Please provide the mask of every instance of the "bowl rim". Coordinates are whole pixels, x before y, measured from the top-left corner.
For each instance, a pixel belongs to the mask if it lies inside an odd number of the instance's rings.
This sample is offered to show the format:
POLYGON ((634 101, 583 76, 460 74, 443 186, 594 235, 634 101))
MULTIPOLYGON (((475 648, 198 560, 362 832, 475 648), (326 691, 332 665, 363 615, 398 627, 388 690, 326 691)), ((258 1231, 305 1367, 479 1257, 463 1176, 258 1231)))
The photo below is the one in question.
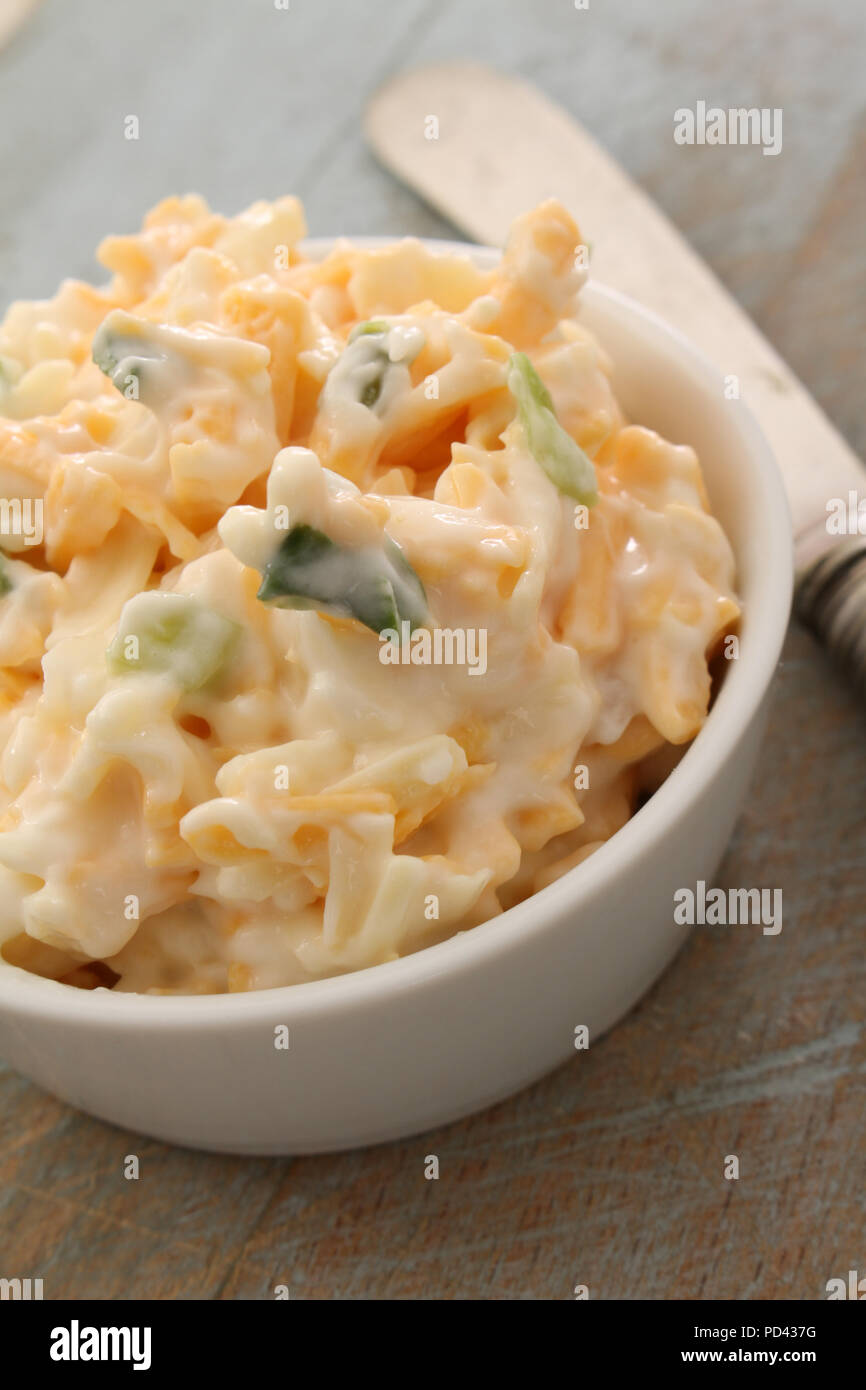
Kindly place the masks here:
MULTIPOLYGON (((313 1015, 348 1014, 390 996, 404 996, 444 979, 482 968, 488 959, 520 949, 530 937, 555 923, 564 907, 575 911, 605 888, 624 864, 656 849, 707 784, 721 770, 758 711, 770 685, 787 628, 793 587, 793 541, 787 496, 777 462, 753 414, 743 400, 727 401, 747 456, 765 494, 763 543, 770 583, 765 584, 761 602, 750 610, 752 656, 730 670, 702 729, 650 800, 584 862, 499 916, 397 959, 322 979, 234 994, 168 996, 79 990, 33 974, 0 958, 0 1009, 6 1014, 80 1023, 109 1031, 171 1027, 184 1031, 211 1026, 219 1028, 276 1017, 288 1023, 313 1015)), ((637 318, 648 332, 661 337, 704 389, 723 387, 723 374, 684 334, 634 299, 590 278, 580 294, 616 313, 637 318)), ((446 238, 342 235, 304 239, 300 249, 315 259, 342 243, 374 249, 407 240, 417 241, 435 253, 460 253, 487 269, 502 255, 500 249, 446 238)))

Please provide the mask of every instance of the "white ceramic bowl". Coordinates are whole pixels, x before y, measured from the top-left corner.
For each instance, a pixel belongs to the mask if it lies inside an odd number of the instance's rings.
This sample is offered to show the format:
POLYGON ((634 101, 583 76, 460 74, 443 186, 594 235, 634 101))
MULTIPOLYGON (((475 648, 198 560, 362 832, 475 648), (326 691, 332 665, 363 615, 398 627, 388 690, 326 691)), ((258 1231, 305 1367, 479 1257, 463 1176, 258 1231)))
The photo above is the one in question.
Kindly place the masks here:
MULTIPOLYGON (((725 399, 722 378, 680 335, 626 298, 590 281, 583 291, 581 316, 612 355, 616 393, 630 417, 698 450, 714 509, 734 544, 744 611, 739 660, 732 662, 705 727, 663 786, 623 829, 578 868, 493 921, 406 958, 338 978, 249 994, 183 998, 77 991, 0 963, 0 1052, 15 1068, 75 1107, 130 1129, 192 1147, 252 1154, 284 1154, 336 1150, 401 1137, 447 1122, 504 1098, 570 1057, 581 1063, 573 1045, 576 1025, 587 1024, 591 1043, 630 1009, 663 970, 690 930, 673 921, 673 891, 714 875, 745 796, 762 734, 765 701, 785 632, 793 584, 790 524, 781 478, 755 421, 741 403, 725 399), (288 1051, 273 1046, 278 1024, 290 1028, 288 1051)), ((310 251, 321 255, 328 243, 313 243, 310 251)), ((496 253, 477 251, 484 264, 496 253)))

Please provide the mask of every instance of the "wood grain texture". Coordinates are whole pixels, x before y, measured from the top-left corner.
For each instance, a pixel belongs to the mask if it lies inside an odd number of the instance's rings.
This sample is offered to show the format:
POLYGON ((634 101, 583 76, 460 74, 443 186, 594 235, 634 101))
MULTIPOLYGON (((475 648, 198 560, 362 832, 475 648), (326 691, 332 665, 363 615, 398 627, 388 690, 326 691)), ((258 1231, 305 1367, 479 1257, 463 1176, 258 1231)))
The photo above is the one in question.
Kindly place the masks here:
MULTIPOLYGON (((785 926, 775 939, 750 928, 699 928, 667 974, 621 1026, 540 1084, 482 1115, 410 1141, 338 1156, 285 1160, 217 1158, 168 1148, 79 1116, 10 1073, 0 1070, 0 1273, 44 1278, 46 1298, 267 1298, 284 1282, 294 1298, 568 1298, 584 1282, 593 1298, 823 1298, 827 1278, 866 1268, 866 954, 866 718, 806 634, 792 628, 776 686, 774 710, 754 792, 719 876, 720 884, 782 887, 785 926), (739 1155, 740 1180, 724 1181, 724 1155, 739 1155), (123 1179, 124 1157, 140 1156, 140 1180, 123 1179), (440 1180, 424 1180, 425 1155, 439 1156, 440 1180)), ((866 411, 862 394, 864 162, 861 74, 866 56, 866 15, 858 4, 788 0, 595 4, 579 13, 565 0, 412 0, 398 7, 381 0, 292 0, 289 13, 233 0, 148 0, 48 0, 0 58, 0 161, 5 172, 0 234, 0 296, 48 294, 63 274, 89 274, 92 249, 104 231, 132 229, 145 208, 163 193, 197 188, 225 211, 288 189, 305 197, 312 231, 448 233, 448 229, 376 166, 361 144, 358 114, 366 94, 389 73, 410 63, 469 56, 525 73, 576 114, 666 209, 787 357, 856 447, 866 448, 866 411), (679 149, 670 138, 674 110, 702 98, 713 104, 783 106, 785 149, 774 161, 751 149, 679 149), (123 141, 123 115, 140 115, 142 140, 123 141)))

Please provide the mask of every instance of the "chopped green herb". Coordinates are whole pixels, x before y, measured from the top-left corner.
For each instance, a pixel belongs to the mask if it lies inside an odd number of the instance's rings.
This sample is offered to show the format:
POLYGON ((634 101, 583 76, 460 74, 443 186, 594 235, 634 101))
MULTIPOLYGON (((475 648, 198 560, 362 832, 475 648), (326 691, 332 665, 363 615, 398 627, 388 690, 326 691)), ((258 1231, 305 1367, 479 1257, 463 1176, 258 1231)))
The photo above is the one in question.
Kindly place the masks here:
POLYGON ((353 550, 338 545, 320 531, 300 522, 288 532, 265 567, 258 597, 265 602, 273 602, 286 607, 316 609, 354 619, 378 633, 386 629, 399 629, 402 621, 408 620, 413 628, 423 625, 427 617, 426 596, 422 583, 400 548, 390 537, 386 537, 382 548, 366 547, 353 550))
POLYGON ((379 365, 378 361, 376 374, 370 377, 362 387, 360 394, 360 403, 370 409, 374 407, 381 395, 389 363, 386 356, 379 365))
POLYGON ((374 319, 355 325, 339 358, 330 371, 324 392, 324 399, 332 401, 350 399, 373 411, 386 408, 387 404, 402 387, 410 388, 408 366, 423 346, 424 336, 420 329, 390 323, 382 319, 374 319))
POLYGON ((517 401, 519 418, 531 453, 560 491, 588 506, 593 505, 598 499, 595 469, 590 459, 557 420, 551 396, 527 355, 517 351, 510 357, 507 381, 509 389, 517 401))
POLYGON ((113 671, 123 675, 141 671, 170 674, 183 689, 189 691, 199 689, 213 679, 224 664, 238 635, 239 626, 191 596, 151 591, 140 594, 127 602, 123 608, 117 632, 107 651, 108 664, 113 671))
POLYGON ((10 592, 13 587, 12 581, 7 570, 5 560, 5 556, 0 557, 0 597, 4 596, 10 592))
POLYGON ((362 405, 372 410, 380 399, 387 375, 392 366, 387 347, 387 325, 384 330, 370 328, 368 332, 352 339, 344 350, 341 361, 342 369, 362 405))
POLYGON ((385 334, 390 330, 391 325, 386 321, 382 319, 365 321, 358 324, 351 330, 347 341, 351 343, 361 336, 385 334))
POLYGON ((94 335, 92 346, 93 361, 123 394, 132 399, 141 399, 146 381, 148 365, 167 361, 167 353, 140 336, 119 333, 112 328, 107 318, 94 335), (136 388, 131 389, 131 383, 134 379, 136 388))

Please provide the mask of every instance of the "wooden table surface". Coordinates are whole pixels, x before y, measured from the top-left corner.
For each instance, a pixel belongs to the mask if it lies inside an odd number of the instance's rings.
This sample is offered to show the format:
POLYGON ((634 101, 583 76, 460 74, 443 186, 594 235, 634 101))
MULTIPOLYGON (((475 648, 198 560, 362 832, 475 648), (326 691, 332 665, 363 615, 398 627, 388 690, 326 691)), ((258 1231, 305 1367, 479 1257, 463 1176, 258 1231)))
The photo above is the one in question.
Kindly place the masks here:
MULTIPOLYGON (((774 712, 752 796, 718 882, 782 887, 785 925, 777 938, 743 928, 699 929, 659 984, 610 1035, 532 1089, 476 1117, 431 1134, 363 1152, 291 1160, 208 1157, 132 1136, 77 1114, 6 1070, 0 1071, 0 1273, 43 1277, 45 1298, 268 1298, 283 1283, 295 1298, 570 1298, 579 1283, 595 1298, 824 1298, 827 1279, 866 1269, 866 955, 866 717, 806 634, 792 628, 777 681, 774 712), (140 1155, 140 1180, 124 1180, 123 1160, 140 1155), (439 1156, 441 1179, 425 1181, 424 1157, 439 1156), (727 1154, 739 1155, 739 1180, 722 1176, 727 1154)), ((861 454, 866 452, 864 234, 866 222, 865 9, 855 0, 740 0, 592 1, 586 12, 563 0, 292 0, 287 12, 267 0, 47 0, 0 56, 0 299, 50 293, 63 274, 92 275, 91 251, 104 231, 128 231, 162 194, 198 189, 224 212, 290 190, 305 198, 311 230, 443 234, 452 231, 375 165, 358 132, 363 100, 384 77, 410 64, 452 57, 481 58, 535 79, 581 119, 664 207, 782 351, 861 454), (776 159, 748 147, 682 149, 672 142, 673 111, 703 98, 709 105, 782 107, 785 145, 776 159), (123 119, 139 115, 141 140, 123 140, 123 119)))

